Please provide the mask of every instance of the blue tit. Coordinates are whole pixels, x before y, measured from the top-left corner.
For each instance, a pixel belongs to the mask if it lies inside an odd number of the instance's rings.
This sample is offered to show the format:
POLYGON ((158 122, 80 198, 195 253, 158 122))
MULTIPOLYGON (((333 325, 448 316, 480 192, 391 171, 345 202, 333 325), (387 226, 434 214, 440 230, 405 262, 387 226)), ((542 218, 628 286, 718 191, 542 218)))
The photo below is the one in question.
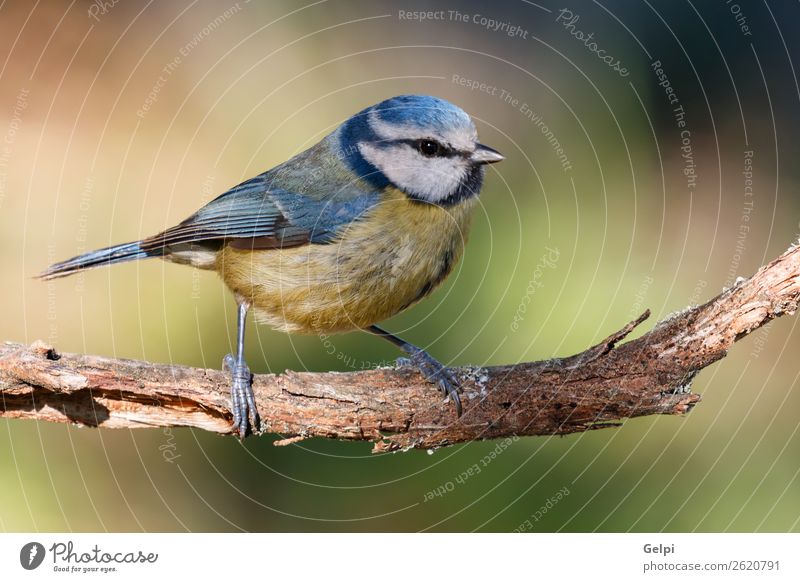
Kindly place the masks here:
POLYGON ((153 257, 218 272, 235 297, 238 305, 237 352, 226 356, 222 366, 231 373, 233 428, 243 439, 250 425, 260 427, 252 386, 252 376, 243 356, 245 322, 248 310, 253 310, 256 320, 287 332, 327 334, 362 329, 382 337, 396 345, 421 372, 453 400, 458 416, 462 412, 455 375, 424 351, 375 325, 424 298, 444 280, 462 254, 484 175, 485 165, 503 160, 501 153, 478 142, 475 125, 462 109, 438 97, 405 94, 381 102, 352 116, 314 146, 275 167, 228 190, 179 224, 146 239, 90 252, 51 266, 40 275, 48 280, 98 266, 153 257))

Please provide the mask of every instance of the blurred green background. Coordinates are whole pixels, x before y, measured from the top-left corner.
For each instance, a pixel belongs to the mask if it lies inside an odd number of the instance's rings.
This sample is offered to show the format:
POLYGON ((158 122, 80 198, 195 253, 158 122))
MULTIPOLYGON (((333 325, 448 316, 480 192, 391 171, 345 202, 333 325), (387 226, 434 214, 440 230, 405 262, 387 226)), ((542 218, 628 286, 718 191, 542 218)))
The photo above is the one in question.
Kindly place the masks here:
MULTIPOLYGON (((666 2, 570 2, 571 17, 550 0, 495 2, 220 2, 200 1, 95 3, 5 1, 0 7, 0 255, 2 266, 0 340, 52 342, 61 350, 218 368, 234 335, 234 302, 214 274, 151 260, 48 283, 31 279, 49 263, 95 247, 141 238, 180 221, 217 193, 301 151, 356 111, 397 93, 429 93, 451 100, 474 116, 482 140, 508 157, 489 171, 465 258, 446 284, 426 301, 385 325, 452 364, 501 364, 572 354, 601 339, 649 306, 657 319, 710 297, 787 248, 800 232, 799 103, 797 5, 666 2), (671 104, 654 65, 659 60, 677 101, 671 104), (556 265, 535 271, 547 249, 558 249, 556 265), (752 194, 745 191, 746 152, 752 152, 752 194), (414 20, 407 12, 439 10, 438 19, 414 20), (626 75, 603 62, 594 51, 618 60, 626 75), (685 127, 678 127, 677 106, 683 107, 685 127)), ((96 430, 27 421, 0 420, 1 531, 418 531, 800 531, 800 402, 797 318, 786 317, 737 344, 727 359, 702 372, 693 387, 704 399, 686 418, 652 417, 628 421, 623 427, 568 437, 520 438, 477 475, 459 484, 455 479, 497 446, 492 442, 374 456, 370 444, 313 440, 278 449, 269 437, 239 441, 193 430, 96 430)), ((392 347, 365 334, 335 335, 333 355, 317 337, 297 337, 250 325, 247 358, 254 372, 349 369, 397 357, 392 347)))

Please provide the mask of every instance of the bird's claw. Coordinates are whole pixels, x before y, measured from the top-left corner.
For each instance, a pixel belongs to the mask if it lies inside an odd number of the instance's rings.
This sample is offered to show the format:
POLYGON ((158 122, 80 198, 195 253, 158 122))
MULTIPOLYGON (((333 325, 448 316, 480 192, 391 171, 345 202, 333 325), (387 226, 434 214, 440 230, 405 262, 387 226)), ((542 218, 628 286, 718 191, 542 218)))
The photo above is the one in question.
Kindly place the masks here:
POLYGON ((457 379, 450 369, 446 367, 431 356, 425 351, 419 348, 414 347, 407 351, 409 358, 398 358, 396 363, 400 366, 406 366, 411 365, 417 368, 424 377, 430 382, 438 385, 444 396, 451 399, 455 405, 458 418, 462 415, 462 405, 458 391, 460 386, 457 379))
POLYGON ((240 439, 244 439, 250 426, 254 431, 258 428, 260 422, 252 387, 252 375, 248 366, 244 361, 239 361, 231 354, 227 354, 223 361, 223 368, 231 373, 231 393, 233 420, 233 431, 238 432, 240 439))

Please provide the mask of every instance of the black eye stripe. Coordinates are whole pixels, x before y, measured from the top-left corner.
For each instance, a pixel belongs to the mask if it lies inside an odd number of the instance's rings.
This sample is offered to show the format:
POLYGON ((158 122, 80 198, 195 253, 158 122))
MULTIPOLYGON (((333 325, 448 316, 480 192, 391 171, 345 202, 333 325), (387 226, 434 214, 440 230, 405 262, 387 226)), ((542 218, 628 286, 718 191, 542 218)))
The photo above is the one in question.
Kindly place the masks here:
POLYGON ((393 140, 393 143, 405 144, 417 151, 428 157, 456 157, 454 156, 469 157, 468 153, 456 150, 432 138, 423 138, 421 139, 405 139, 393 140), (436 152, 431 154, 427 154, 422 150, 424 141, 435 144, 438 148, 436 152))
POLYGON ((443 146, 434 140, 423 139, 417 141, 415 145, 417 150, 424 155, 430 157, 436 156, 441 154, 444 150, 443 146))

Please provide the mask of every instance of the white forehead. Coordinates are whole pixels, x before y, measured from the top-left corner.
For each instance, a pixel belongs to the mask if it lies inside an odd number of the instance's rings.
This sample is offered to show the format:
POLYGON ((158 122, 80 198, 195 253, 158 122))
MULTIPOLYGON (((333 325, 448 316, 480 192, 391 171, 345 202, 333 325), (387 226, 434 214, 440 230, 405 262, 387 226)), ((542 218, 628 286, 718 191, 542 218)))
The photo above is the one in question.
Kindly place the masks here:
POLYGON ((402 124, 389 122, 381 118, 375 110, 369 112, 367 119, 371 129, 379 139, 389 141, 401 139, 414 139, 434 138, 457 150, 470 152, 474 150, 477 139, 477 131, 472 123, 459 125, 455 127, 445 128, 422 127, 415 124, 402 124))

